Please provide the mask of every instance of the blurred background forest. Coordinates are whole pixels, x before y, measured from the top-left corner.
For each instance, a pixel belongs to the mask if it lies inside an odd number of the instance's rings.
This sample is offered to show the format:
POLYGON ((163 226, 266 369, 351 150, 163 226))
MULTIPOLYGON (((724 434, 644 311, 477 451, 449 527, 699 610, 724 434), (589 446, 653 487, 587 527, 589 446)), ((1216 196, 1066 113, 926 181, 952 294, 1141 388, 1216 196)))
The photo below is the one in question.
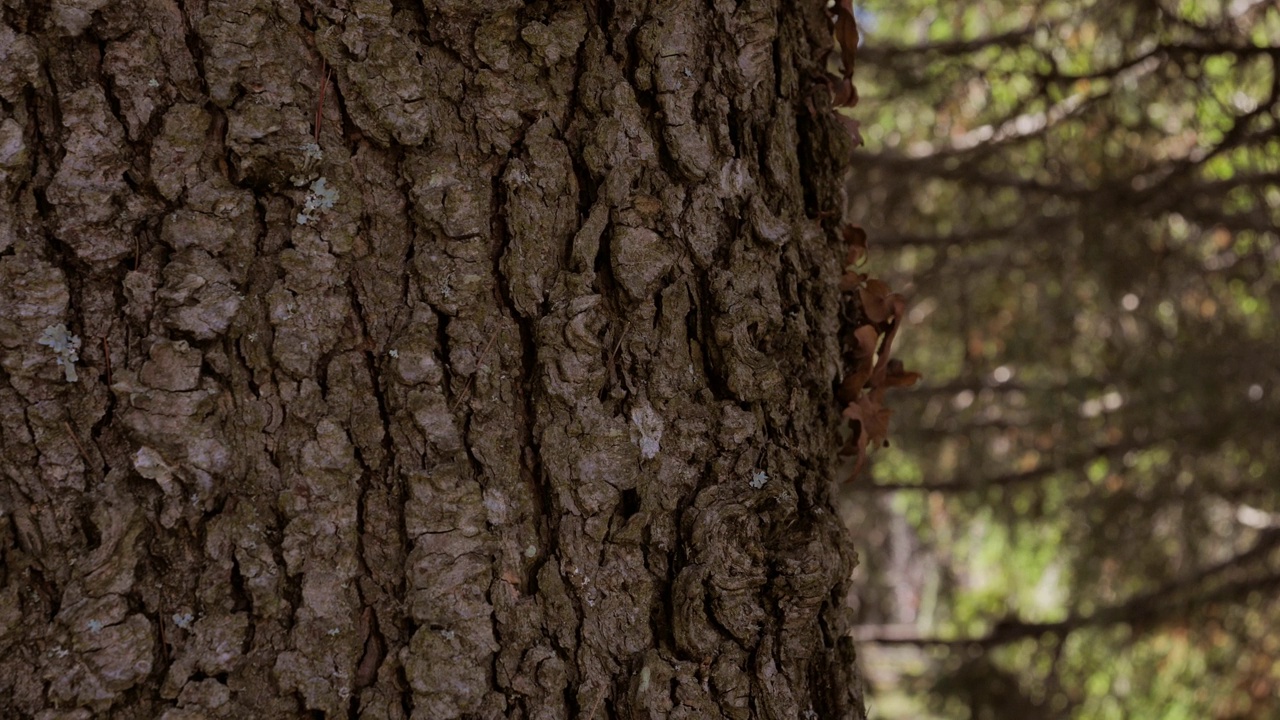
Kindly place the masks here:
POLYGON ((965 3, 869 0, 857 9, 863 37, 855 77, 861 102, 847 113, 859 121, 866 145, 855 154, 851 217, 870 233, 868 269, 910 299, 907 324, 894 349, 925 381, 889 394, 891 447, 877 449, 843 500, 862 557, 853 597, 873 719, 1280 718, 1280 200, 1280 4, 1273 0, 977 0, 965 3))

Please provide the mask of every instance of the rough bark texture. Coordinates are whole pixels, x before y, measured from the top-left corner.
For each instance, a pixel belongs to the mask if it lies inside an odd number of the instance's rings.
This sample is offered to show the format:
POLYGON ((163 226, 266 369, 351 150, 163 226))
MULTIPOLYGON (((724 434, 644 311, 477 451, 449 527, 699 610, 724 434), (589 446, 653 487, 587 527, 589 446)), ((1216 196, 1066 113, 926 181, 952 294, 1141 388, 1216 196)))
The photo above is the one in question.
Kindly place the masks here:
POLYGON ((835 441, 839 249, 820 220, 841 208, 838 161, 848 151, 814 78, 831 31, 820 2, 523 3, 506 0, 267 2, 260 0, 4 0, 0 10, 0 553, 0 705, 6 718, 851 718, 863 716, 842 607, 853 555, 828 500, 835 441))

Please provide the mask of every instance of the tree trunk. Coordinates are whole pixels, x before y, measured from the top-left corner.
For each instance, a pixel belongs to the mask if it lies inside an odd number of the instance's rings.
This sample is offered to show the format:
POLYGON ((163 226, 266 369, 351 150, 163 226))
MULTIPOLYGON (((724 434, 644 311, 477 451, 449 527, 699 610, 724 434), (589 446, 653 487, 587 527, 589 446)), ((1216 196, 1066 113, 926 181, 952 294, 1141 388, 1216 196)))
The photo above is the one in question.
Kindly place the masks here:
POLYGON ((861 718, 843 599, 854 558, 829 499, 836 439, 840 248, 831 240, 848 146, 817 76, 832 32, 821 2, 522 3, 500 0, 281 2, 252 0, 55 0, 49 5, 7 1, 0 10, 0 442, 1 461, 0 704, 7 718, 861 718))

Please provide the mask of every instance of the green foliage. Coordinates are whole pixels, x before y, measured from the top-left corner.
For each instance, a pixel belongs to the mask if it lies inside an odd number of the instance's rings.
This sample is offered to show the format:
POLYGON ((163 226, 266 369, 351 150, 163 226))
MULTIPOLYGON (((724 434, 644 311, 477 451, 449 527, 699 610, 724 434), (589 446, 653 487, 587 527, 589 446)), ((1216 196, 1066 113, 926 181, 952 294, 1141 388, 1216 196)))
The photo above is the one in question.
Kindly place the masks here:
MULTIPOLYGON (((878 717, 1213 718, 1271 718, 1280 675, 1275 663, 1280 635, 1270 629, 1280 617, 1280 497, 1273 479, 1280 475, 1280 155, 1280 8, 1269 2, 1082 2, 998 0, 953 4, 908 0, 865 4, 876 24, 859 53, 857 117, 867 144, 850 191, 878 264, 895 264, 886 280, 909 297, 907 340, 895 349, 927 382, 897 397, 894 448, 876 454, 859 492, 894 492, 890 513, 869 512, 854 523, 865 531, 869 569, 860 592, 869 645, 863 659, 870 665, 889 644, 873 627, 892 627, 896 644, 936 648, 920 655, 930 696, 878 717), (920 637, 902 637, 902 625, 913 625, 920 637)), ((880 680, 876 692, 887 697, 894 682, 880 680)))

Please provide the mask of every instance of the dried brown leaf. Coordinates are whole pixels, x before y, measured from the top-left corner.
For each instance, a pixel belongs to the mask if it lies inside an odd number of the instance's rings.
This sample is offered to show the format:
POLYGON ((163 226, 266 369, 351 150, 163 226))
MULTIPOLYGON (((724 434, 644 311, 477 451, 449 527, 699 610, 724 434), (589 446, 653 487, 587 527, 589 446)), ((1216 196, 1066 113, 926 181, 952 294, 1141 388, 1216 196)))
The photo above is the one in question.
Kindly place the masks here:
POLYGON ((906 301, 905 297, 897 293, 892 293, 886 299, 887 304, 890 306, 892 317, 899 320, 905 316, 906 306, 906 301))
POLYGON ((854 402, 860 394, 870 374, 863 375, 855 371, 845 376, 837 391, 837 399, 844 403, 854 402))
POLYGON ((900 327, 900 323, 894 322, 889 324, 888 330, 882 340, 878 351, 879 357, 871 381, 874 387, 883 387, 885 383, 885 378, 888 372, 887 367, 890 361, 892 344, 900 327))
POLYGON ((892 414, 891 410, 877 403, 864 412, 864 421, 868 427, 867 433, 869 441, 878 446, 886 446, 889 426, 892 414))
POLYGON ((867 281, 867 275, 855 272, 846 272, 841 278, 839 287, 842 292, 850 292, 859 289, 863 282, 867 281))
POLYGON ((863 325, 856 329, 853 334, 855 368, 842 381, 837 394, 841 402, 848 403, 855 401, 871 378, 874 370, 873 362, 879 335, 874 326, 870 325, 863 325))
POLYGON ((891 365, 890 369, 886 374, 884 381, 884 387, 909 387, 915 385, 922 377, 922 373, 905 371, 900 368, 895 372, 891 365))
POLYGON ((885 445, 888 432, 888 427, 892 412, 870 396, 863 396, 848 404, 842 413, 844 417, 857 425, 853 428, 855 432, 854 449, 856 456, 855 465, 850 480, 856 477, 865 461, 869 445, 885 445))
POLYGON ((855 18, 851 10, 842 4, 833 8, 836 16, 835 29, 835 36, 840 46, 843 71, 843 76, 848 79, 853 75, 859 38, 859 32, 855 18))
POLYGON ((878 279, 873 279, 868 281, 867 288, 878 297, 886 297, 892 293, 890 286, 882 280, 878 279))
POLYGON ((863 325, 854 330, 854 336, 857 346, 857 357, 860 362, 864 359, 870 360, 874 355, 879 334, 875 328, 871 325, 863 325))
POLYGON ((867 256, 867 233, 861 226, 851 224, 843 226, 842 231, 843 238, 849 248, 845 262, 846 267, 859 265, 867 256))
POLYGON ((856 87, 850 79, 844 78, 833 77, 829 84, 832 95, 832 103, 833 107, 855 107, 859 101, 859 96, 856 87))
POLYGON ((837 113, 837 116, 844 125, 847 131, 854 143, 854 148, 859 147, 865 144, 860 132, 860 122, 841 113, 837 113))
POLYGON ((879 279, 869 279, 860 290, 860 297, 866 317, 875 323, 883 323, 893 315, 893 306, 888 302, 888 298, 892 293, 888 285, 879 279))

